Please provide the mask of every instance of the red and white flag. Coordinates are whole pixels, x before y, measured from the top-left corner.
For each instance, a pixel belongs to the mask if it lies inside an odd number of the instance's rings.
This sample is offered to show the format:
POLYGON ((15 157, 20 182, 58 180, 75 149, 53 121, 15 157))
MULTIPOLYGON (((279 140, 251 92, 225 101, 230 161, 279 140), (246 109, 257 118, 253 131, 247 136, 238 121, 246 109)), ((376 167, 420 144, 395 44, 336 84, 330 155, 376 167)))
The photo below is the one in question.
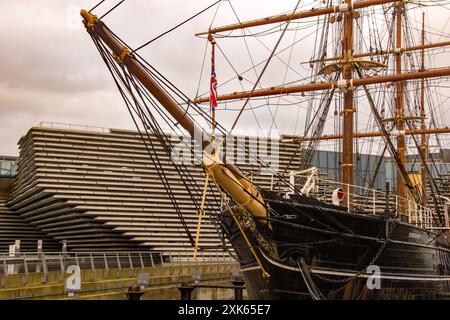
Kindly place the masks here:
POLYGON ((212 47, 211 70, 210 91, 210 105, 211 111, 213 108, 217 108, 217 82, 215 70, 215 45, 213 42, 212 47))

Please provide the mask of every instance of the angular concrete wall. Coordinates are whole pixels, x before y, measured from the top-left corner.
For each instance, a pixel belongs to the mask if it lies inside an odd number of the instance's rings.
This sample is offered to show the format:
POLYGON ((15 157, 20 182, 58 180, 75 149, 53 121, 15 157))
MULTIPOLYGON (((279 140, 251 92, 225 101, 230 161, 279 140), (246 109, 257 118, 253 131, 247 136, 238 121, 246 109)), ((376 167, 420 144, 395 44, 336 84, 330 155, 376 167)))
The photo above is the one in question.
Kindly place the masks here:
MULTIPOLYGON (((33 127, 20 141, 20 158, 18 164, 18 174, 15 180, 12 193, 7 204, 10 210, 39 230, 57 241, 67 240, 69 250, 83 251, 100 249, 107 250, 150 248, 156 251, 180 251, 193 252, 184 230, 140 136, 137 132, 111 129, 104 132, 81 131, 40 127, 33 127)), ((196 212, 188 193, 175 168, 156 137, 151 139, 155 146, 156 156, 163 166, 169 177, 178 204, 182 211, 189 229, 195 234, 197 219, 196 212)), ((222 245, 216 228, 207 218, 202 228, 201 245, 215 247, 222 245)), ((240 166, 244 171, 248 171, 253 179, 266 187, 270 186, 271 176, 260 176, 255 166, 247 163, 240 166)), ((296 147, 294 143, 282 145, 280 149, 280 169, 287 165, 296 147)), ((204 181, 204 174, 201 166, 191 165, 189 169, 197 184, 202 188, 204 181)), ((213 214, 219 211, 219 198, 217 194, 213 203, 213 214)), ((291 168, 297 168, 299 159, 295 159, 291 168)), ((247 142, 247 154, 249 151, 249 142, 247 142)))
POLYGON ((14 244, 16 240, 20 240, 20 251, 37 251, 37 240, 43 240, 43 250, 50 251, 57 251, 61 249, 60 244, 50 237, 36 228, 31 224, 15 213, 12 212, 6 205, 6 201, 11 189, 12 179, 0 178, 0 252, 7 252, 10 245, 14 244))

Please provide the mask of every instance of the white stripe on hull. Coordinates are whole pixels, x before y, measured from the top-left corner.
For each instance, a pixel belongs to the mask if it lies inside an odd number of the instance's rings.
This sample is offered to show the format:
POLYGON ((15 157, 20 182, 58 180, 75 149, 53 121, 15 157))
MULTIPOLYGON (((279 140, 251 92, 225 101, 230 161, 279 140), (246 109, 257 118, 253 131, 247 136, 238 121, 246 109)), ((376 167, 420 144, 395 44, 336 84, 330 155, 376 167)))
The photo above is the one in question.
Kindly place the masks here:
MULTIPOLYGON (((423 276, 416 276, 412 275, 404 276, 400 276, 389 274, 385 274, 381 273, 380 277, 381 279, 390 280, 415 281, 450 281, 450 276, 429 276, 431 277, 423 276)), ((311 268, 312 273, 328 275, 350 277, 358 275, 356 272, 338 271, 323 270, 311 268)), ((261 253, 266 260, 273 265, 288 270, 297 272, 301 272, 300 268, 286 265, 279 262, 275 261, 266 255, 260 250, 261 253)), ((368 278, 372 276, 372 274, 362 274, 357 277, 364 278, 368 278)))

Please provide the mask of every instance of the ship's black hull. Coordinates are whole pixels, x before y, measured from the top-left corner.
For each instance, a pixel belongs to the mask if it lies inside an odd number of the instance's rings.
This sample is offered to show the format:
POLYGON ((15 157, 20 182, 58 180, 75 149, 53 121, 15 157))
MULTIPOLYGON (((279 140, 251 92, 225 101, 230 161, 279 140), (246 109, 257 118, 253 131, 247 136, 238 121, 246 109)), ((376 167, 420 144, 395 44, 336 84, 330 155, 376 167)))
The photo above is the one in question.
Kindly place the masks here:
POLYGON ((227 210, 222 219, 224 229, 239 259, 250 297, 256 299, 450 299, 450 249, 447 232, 437 235, 411 225, 377 215, 350 214, 343 208, 327 205, 314 199, 302 197, 292 200, 278 199, 267 192, 264 196, 272 211, 269 219, 270 227, 260 220, 251 225, 252 219, 244 215, 240 219, 247 241, 242 234, 227 210), (378 266, 380 271, 378 288, 376 277, 373 273, 378 266), (269 274, 269 278, 263 277, 262 267, 269 274), (253 248, 256 258, 250 249, 248 241, 253 248))

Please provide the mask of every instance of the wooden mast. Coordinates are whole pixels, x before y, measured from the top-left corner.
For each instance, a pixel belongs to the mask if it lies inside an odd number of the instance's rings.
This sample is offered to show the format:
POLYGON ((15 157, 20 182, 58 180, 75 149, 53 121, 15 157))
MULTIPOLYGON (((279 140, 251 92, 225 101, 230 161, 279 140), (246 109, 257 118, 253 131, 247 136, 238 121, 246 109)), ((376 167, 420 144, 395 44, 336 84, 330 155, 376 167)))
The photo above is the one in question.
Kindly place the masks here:
MULTIPOLYGON (((352 197, 353 173, 353 135, 354 97, 353 88, 349 88, 344 90, 343 113, 343 126, 342 130, 343 134, 342 147, 343 152, 342 157, 342 176, 343 190, 345 190, 344 204, 351 210, 353 201, 352 197)), ((342 57, 345 62, 342 70, 344 79, 351 82, 353 79, 353 67, 351 63, 353 52, 353 19, 352 0, 345 0, 345 4, 347 4, 349 8, 344 14, 344 19, 342 47, 342 57)))
MULTIPOLYGON (((425 133, 426 128, 425 121, 425 79, 421 79, 421 129, 423 132, 421 135, 421 146, 420 151, 424 157, 422 157, 426 162, 428 150, 427 149, 427 145, 425 133)), ((422 194, 424 201, 427 202, 426 192, 427 184, 427 175, 426 164, 423 160, 421 163, 421 174, 422 194)), ((425 44, 425 14, 423 11, 422 16, 422 46, 426 45, 425 44)), ((425 71, 425 49, 422 49, 421 56, 421 67, 420 71, 425 71)))
MULTIPOLYGON (((396 3, 395 4, 396 34, 396 49, 397 51, 396 56, 395 71, 397 75, 402 75, 402 55, 401 51, 402 45, 402 17, 404 10, 403 2, 401 1, 396 3)), ((396 127, 399 132, 405 131, 404 130, 405 125, 404 120, 404 81, 399 81, 396 85, 396 127)), ((402 199, 406 199, 406 186, 404 180, 403 181, 401 171, 397 168, 397 194, 401 200, 399 203, 399 209, 400 213, 404 213, 404 209, 406 205, 402 199)), ((405 167, 405 136, 400 134, 397 138, 397 150, 399 158, 401 164, 405 167)))

